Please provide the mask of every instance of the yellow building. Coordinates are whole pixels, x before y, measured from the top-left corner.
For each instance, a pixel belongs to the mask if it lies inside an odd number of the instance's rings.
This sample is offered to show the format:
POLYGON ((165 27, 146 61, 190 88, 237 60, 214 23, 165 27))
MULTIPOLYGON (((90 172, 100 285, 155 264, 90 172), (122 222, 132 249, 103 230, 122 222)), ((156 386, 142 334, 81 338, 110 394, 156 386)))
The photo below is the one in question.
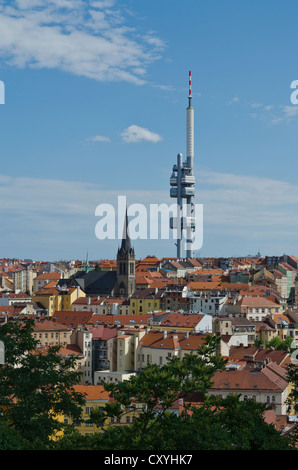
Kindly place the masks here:
POLYGON ((134 327, 133 329, 128 327, 129 328, 122 328, 118 330, 117 335, 117 371, 122 372, 131 372, 137 370, 137 349, 139 345, 140 340, 146 333, 146 328, 138 328, 134 327))
POLYGON ((39 346, 45 347, 49 346, 60 345, 60 346, 70 344, 71 342, 72 328, 66 326, 59 323, 54 322, 50 320, 43 319, 42 321, 35 321, 33 335, 34 339, 38 341, 39 346))
MULTIPOLYGON (((74 423, 72 419, 67 416, 59 415, 57 419, 65 424, 73 425, 78 432, 82 435, 95 434, 102 431, 100 430, 112 425, 128 425, 134 422, 136 419, 144 409, 144 405, 133 399, 131 401, 131 405, 128 409, 123 409, 123 415, 119 418, 108 418, 105 422, 103 427, 98 427, 92 423, 88 422, 90 418, 91 412, 99 408, 104 408, 107 403, 111 400, 110 396, 110 392, 105 391, 103 386, 99 385, 74 385, 74 390, 85 395, 85 403, 82 410, 82 423, 74 423)), ((62 437, 62 432, 58 432, 54 438, 62 437)))
POLYGON ((137 289, 130 298, 130 314, 144 314, 151 313, 155 311, 161 311, 161 300, 164 294, 163 290, 156 289, 152 289, 137 289))
POLYGON ((74 423, 70 417, 66 416, 59 416, 59 421, 62 421, 66 424, 72 424, 78 430, 80 434, 85 435, 90 434, 94 434, 100 431, 100 428, 93 424, 87 422, 89 421, 91 412, 99 408, 104 407, 109 400, 109 392, 105 391, 103 386, 97 385, 75 385, 74 388, 75 392, 81 393, 85 395, 85 403, 83 407, 82 414, 83 423, 74 423))
POLYGON ((32 295, 32 301, 40 304, 48 311, 48 315, 51 316, 53 315, 55 311, 71 311, 72 307, 72 303, 80 297, 84 297, 87 295, 78 287, 64 288, 58 287, 56 282, 51 282, 44 286, 32 295))

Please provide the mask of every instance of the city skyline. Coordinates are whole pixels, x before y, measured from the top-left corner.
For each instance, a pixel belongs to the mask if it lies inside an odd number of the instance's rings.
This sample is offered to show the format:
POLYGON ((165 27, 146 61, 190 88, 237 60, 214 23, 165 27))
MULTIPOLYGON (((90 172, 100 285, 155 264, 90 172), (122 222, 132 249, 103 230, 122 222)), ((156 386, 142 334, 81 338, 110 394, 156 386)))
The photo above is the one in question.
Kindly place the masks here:
MULTIPOLYGON (((97 206, 103 203, 117 205, 118 196, 126 196, 129 204, 171 204, 169 193, 169 177, 178 152, 186 156, 186 113, 188 89, 188 70, 192 71, 193 106, 195 111, 194 162, 196 181, 196 202, 204 207, 203 245, 195 256, 229 256, 298 254, 296 246, 298 194, 296 175, 297 164, 295 149, 298 118, 298 106, 291 102, 291 83, 298 78, 295 44, 295 17, 298 7, 290 2, 249 1, 221 0, 179 2, 167 0, 146 4, 133 0, 84 1, 80 0, 17 0, 12 2, 2 1, 0 7, 0 79, 5 85, 5 104, 0 105, 2 167, 0 177, 2 257, 12 257, 53 260, 62 259, 83 259, 88 251, 90 259, 115 258, 120 240, 98 240, 95 234, 97 206)), ((159 257, 176 256, 175 240, 144 240, 133 240, 137 259, 153 254, 159 257)))

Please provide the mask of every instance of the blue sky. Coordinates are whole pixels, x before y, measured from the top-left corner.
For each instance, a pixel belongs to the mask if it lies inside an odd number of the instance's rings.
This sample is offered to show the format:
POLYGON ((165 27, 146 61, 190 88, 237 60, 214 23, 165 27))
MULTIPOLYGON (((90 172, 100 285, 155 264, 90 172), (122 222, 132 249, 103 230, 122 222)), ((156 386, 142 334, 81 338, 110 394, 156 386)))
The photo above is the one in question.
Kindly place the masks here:
MULTIPOLYGON (((169 197, 169 178, 178 153, 186 154, 186 112, 188 89, 188 71, 192 70, 192 89, 195 114, 195 140, 196 202, 204 205, 203 244, 196 256, 243 256, 260 252, 264 255, 283 254, 298 255, 296 234, 298 229, 297 142, 298 106, 291 103, 291 82, 298 79, 297 23, 298 5, 291 0, 184 0, 104 0, 100 1, 66 0, 2 0, 0 4, 0 79, 5 83, 5 104, 0 106, 1 166, 0 175, 1 256, 40 259, 84 259, 88 249, 90 259, 115 258, 119 240, 98 240, 95 234, 97 205, 104 203, 116 204, 118 195, 126 195, 128 204, 172 203, 169 197)), ((147 240, 134 240, 137 258, 152 254, 160 257, 176 255, 174 240, 147 240)))

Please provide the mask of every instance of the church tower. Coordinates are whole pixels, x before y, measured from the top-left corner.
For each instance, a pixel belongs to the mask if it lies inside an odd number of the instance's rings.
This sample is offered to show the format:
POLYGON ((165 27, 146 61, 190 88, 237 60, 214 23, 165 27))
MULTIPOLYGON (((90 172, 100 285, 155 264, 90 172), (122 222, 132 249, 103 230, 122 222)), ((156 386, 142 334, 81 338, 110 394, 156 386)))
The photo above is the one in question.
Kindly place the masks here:
POLYGON ((135 289, 135 255, 134 250, 131 245, 128 226, 128 220, 127 209, 124 223, 123 236, 121 246, 118 250, 117 257, 117 279, 115 291, 115 295, 119 296, 130 297, 134 293, 135 289))

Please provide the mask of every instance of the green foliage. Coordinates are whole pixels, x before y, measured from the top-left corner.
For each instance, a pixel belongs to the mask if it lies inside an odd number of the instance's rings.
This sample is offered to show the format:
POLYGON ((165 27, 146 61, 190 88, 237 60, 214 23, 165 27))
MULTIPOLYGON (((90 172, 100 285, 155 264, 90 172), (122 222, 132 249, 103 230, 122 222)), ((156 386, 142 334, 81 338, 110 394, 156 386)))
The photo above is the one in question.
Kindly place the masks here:
POLYGON ((12 429, 6 421, 2 418, 0 418, 0 450, 27 450, 33 448, 32 444, 21 437, 20 433, 13 428, 12 429))
MULTIPOLYGON (((32 337, 33 323, 4 324, 0 329, 0 339, 4 341, 6 352, 6 364, 0 367, 0 407, 4 415, 0 419, 0 449, 106 450, 148 450, 152 451, 171 450, 284 450, 293 448, 291 440, 280 435, 273 426, 266 423, 263 417, 265 407, 251 400, 241 401, 239 397, 233 395, 223 398, 209 396, 207 392, 212 383, 214 372, 225 369, 225 361, 215 353, 219 339, 212 335, 207 336, 205 344, 195 353, 185 355, 182 359, 172 358, 164 366, 148 365, 139 374, 117 384, 104 384, 106 390, 112 393, 114 400, 106 404, 105 408, 95 410, 90 417, 90 422, 96 423, 99 429, 96 434, 83 436, 71 425, 63 426, 56 419, 56 414, 64 414, 76 420, 80 419, 84 397, 73 390, 73 384, 78 382, 79 375, 71 370, 75 363, 73 358, 63 359, 58 353, 58 347, 50 348, 45 356, 35 352, 36 342, 32 337), (200 392, 203 400, 199 406, 185 405, 182 413, 178 416, 171 412, 171 407, 180 395, 186 396, 193 391, 200 392), (144 405, 135 422, 129 425, 102 427, 109 417, 119 418, 135 409, 139 404, 144 405), (49 436, 64 426, 64 436, 57 440, 49 440, 49 436)), ((289 370, 290 378, 298 385, 298 372, 294 368, 289 370)))
POLYGON ((298 368, 296 363, 292 363, 288 365, 287 370, 287 376, 288 380, 292 385, 291 390, 289 394, 287 402, 288 408, 288 412, 292 412, 292 411, 297 414, 298 412, 298 368))
POLYGON ((0 338, 5 344, 5 364, 0 367, 0 408, 7 422, 26 440, 32 442, 37 440, 41 443, 46 443, 50 437, 64 425, 56 419, 58 414, 64 414, 76 419, 80 418, 84 401, 83 395, 74 392, 73 385, 77 383, 81 375, 71 369, 75 366, 75 357, 64 358, 58 354, 59 347, 50 347, 45 354, 36 350, 37 342, 33 337, 34 321, 28 320, 24 322, 9 322, 0 327, 0 338))
POLYGON ((57 449, 98 450, 118 451, 129 450, 168 451, 221 450, 285 450, 296 449, 290 439, 282 436, 275 430, 274 426, 266 423, 263 418, 264 406, 251 400, 240 401, 239 396, 231 395, 225 398, 211 397, 200 407, 185 407, 185 411, 179 416, 167 411, 161 415, 157 415, 149 421, 145 433, 143 431, 143 421, 141 417, 135 423, 118 427, 110 427, 99 433, 88 436, 66 436, 55 444, 57 449))
POLYGON ((257 338, 256 338, 253 344, 253 346, 258 347, 258 348, 264 345, 264 343, 261 339, 257 338))
POLYGON ((284 340, 282 341, 279 337, 275 336, 275 337, 270 340, 270 341, 266 343, 266 348, 272 348, 278 350, 290 351, 291 345, 293 338, 289 336, 284 340))
POLYGON ((117 384, 103 382, 105 389, 111 392, 116 402, 108 405, 103 412, 95 413, 90 417, 90 421, 102 426, 107 418, 112 416, 118 418, 124 413, 132 410, 135 402, 143 404, 144 408, 138 422, 142 428, 144 434, 150 421, 156 418, 156 411, 158 408, 158 417, 162 416, 172 405, 177 398, 178 393, 182 392, 187 393, 195 391, 205 394, 210 386, 212 377, 215 371, 224 369, 225 362, 221 356, 215 354, 219 338, 213 335, 207 335, 205 343, 198 349, 197 353, 186 354, 181 360, 175 356, 168 360, 168 363, 162 366, 154 364, 150 364, 143 368, 140 374, 132 377, 128 380, 117 384))

